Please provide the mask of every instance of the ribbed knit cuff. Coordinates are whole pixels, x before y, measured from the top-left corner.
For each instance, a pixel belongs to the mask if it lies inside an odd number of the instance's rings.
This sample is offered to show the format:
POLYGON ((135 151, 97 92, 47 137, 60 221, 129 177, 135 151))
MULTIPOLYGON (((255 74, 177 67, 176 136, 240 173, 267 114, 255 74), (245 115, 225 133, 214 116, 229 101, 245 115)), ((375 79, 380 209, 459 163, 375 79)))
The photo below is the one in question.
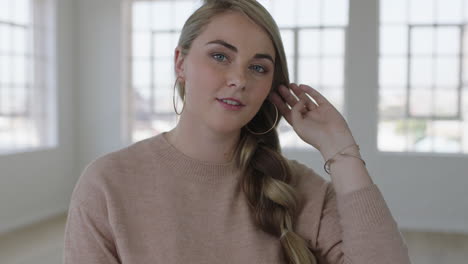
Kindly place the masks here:
POLYGON ((364 188, 348 194, 337 196, 337 205, 341 220, 341 224, 345 230, 364 230, 373 229, 381 227, 387 228, 396 224, 386 203, 377 185, 374 184, 364 188))

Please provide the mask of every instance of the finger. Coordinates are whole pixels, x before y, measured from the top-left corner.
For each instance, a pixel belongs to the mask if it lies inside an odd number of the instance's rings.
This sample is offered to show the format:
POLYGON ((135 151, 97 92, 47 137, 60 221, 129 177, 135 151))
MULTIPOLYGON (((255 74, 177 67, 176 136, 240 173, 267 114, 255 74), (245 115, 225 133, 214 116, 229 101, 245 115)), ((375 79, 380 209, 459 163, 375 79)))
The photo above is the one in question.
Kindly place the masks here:
POLYGON ((291 83, 290 86, 293 91, 298 98, 303 98, 306 105, 307 109, 312 110, 314 110, 317 106, 317 104, 315 103, 313 98, 309 97, 305 91, 297 85, 293 83, 291 83))
POLYGON ((306 105, 304 99, 301 98, 291 110, 291 120, 295 123, 298 121, 302 120, 304 118, 304 114, 307 112, 306 105))
POLYGON ((284 100, 291 108, 296 104, 298 100, 297 99, 291 92, 291 90, 284 85, 280 85, 279 88, 280 95, 284 98, 284 100))
POLYGON ((276 92, 272 92, 269 97, 269 99, 278 109, 280 113, 284 116, 286 120, 290 123, 291 119, 291 111, 284 101, 283 100, 276 92))
POLYGON ((303 100, 305 104, 307 110, 311 111, 315 110, 318 106, 317 105, 314 101, 314 100, 310 98, 307 94, 308 93, 302 92, 303 93, 299 95, 299 98, 303 100))
POLYGON ((303 91, 307 93, 316 101, 318 105, 325 104, 330 104, 328 100, 320 93, 318 91, 307 85, 300 85, 300 87, 303 91))

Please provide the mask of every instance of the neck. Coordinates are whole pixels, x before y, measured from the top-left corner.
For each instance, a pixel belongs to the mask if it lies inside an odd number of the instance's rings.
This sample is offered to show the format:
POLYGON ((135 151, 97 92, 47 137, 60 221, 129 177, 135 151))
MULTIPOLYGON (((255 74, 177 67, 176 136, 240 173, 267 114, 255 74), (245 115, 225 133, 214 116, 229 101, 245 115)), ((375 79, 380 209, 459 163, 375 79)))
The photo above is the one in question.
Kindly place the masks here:
POLYGON ((177 126, 166 134, 168 142, 187 156, 200 161, 212 163, 227 163, 232 161, 234 151, 240 136, 240 130, 229 133, 220 133, 201 126, 184 125, 184 122, 179 122, 177 126))

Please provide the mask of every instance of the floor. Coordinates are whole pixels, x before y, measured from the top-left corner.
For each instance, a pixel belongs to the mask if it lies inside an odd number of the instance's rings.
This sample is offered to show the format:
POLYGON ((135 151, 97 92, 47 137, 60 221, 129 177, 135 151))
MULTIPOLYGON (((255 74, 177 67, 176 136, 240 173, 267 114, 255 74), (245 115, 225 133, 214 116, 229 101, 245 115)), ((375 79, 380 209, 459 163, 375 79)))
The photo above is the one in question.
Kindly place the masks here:
MULTIPOLYGON (((62 264, 63 236, 66 220, 66 215, 60 215, 49 220, 27 228, 0 236, 0 259, 1 264, 62 264)), ((409 247, 412 264, 468 264, 468 235, 414 232, 406 232, 402 232, 409 247)))

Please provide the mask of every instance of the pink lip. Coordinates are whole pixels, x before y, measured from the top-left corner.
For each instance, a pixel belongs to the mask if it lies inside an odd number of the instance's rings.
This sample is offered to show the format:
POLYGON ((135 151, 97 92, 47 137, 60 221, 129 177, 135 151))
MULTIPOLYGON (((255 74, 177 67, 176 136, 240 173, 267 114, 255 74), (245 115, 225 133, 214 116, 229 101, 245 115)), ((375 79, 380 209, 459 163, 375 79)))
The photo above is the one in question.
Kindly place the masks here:
POLYGON ((245 106, 242 102, 234 98, 221 98, 217 100, 231 100, 236 102, 240 104, 240 106, 245 106))
MULTIPOLYGON (((231 105, 226 103, 221 100, 223 99, 217 99, 217 100, 221 105, 224 108, 228 110, 238 110, 242 109, 245 105, 241 104, 242 105, 231 105)), ((227 98, 222 98, 225 100, 229 99, 240 103, 238 100, 227 98)))

